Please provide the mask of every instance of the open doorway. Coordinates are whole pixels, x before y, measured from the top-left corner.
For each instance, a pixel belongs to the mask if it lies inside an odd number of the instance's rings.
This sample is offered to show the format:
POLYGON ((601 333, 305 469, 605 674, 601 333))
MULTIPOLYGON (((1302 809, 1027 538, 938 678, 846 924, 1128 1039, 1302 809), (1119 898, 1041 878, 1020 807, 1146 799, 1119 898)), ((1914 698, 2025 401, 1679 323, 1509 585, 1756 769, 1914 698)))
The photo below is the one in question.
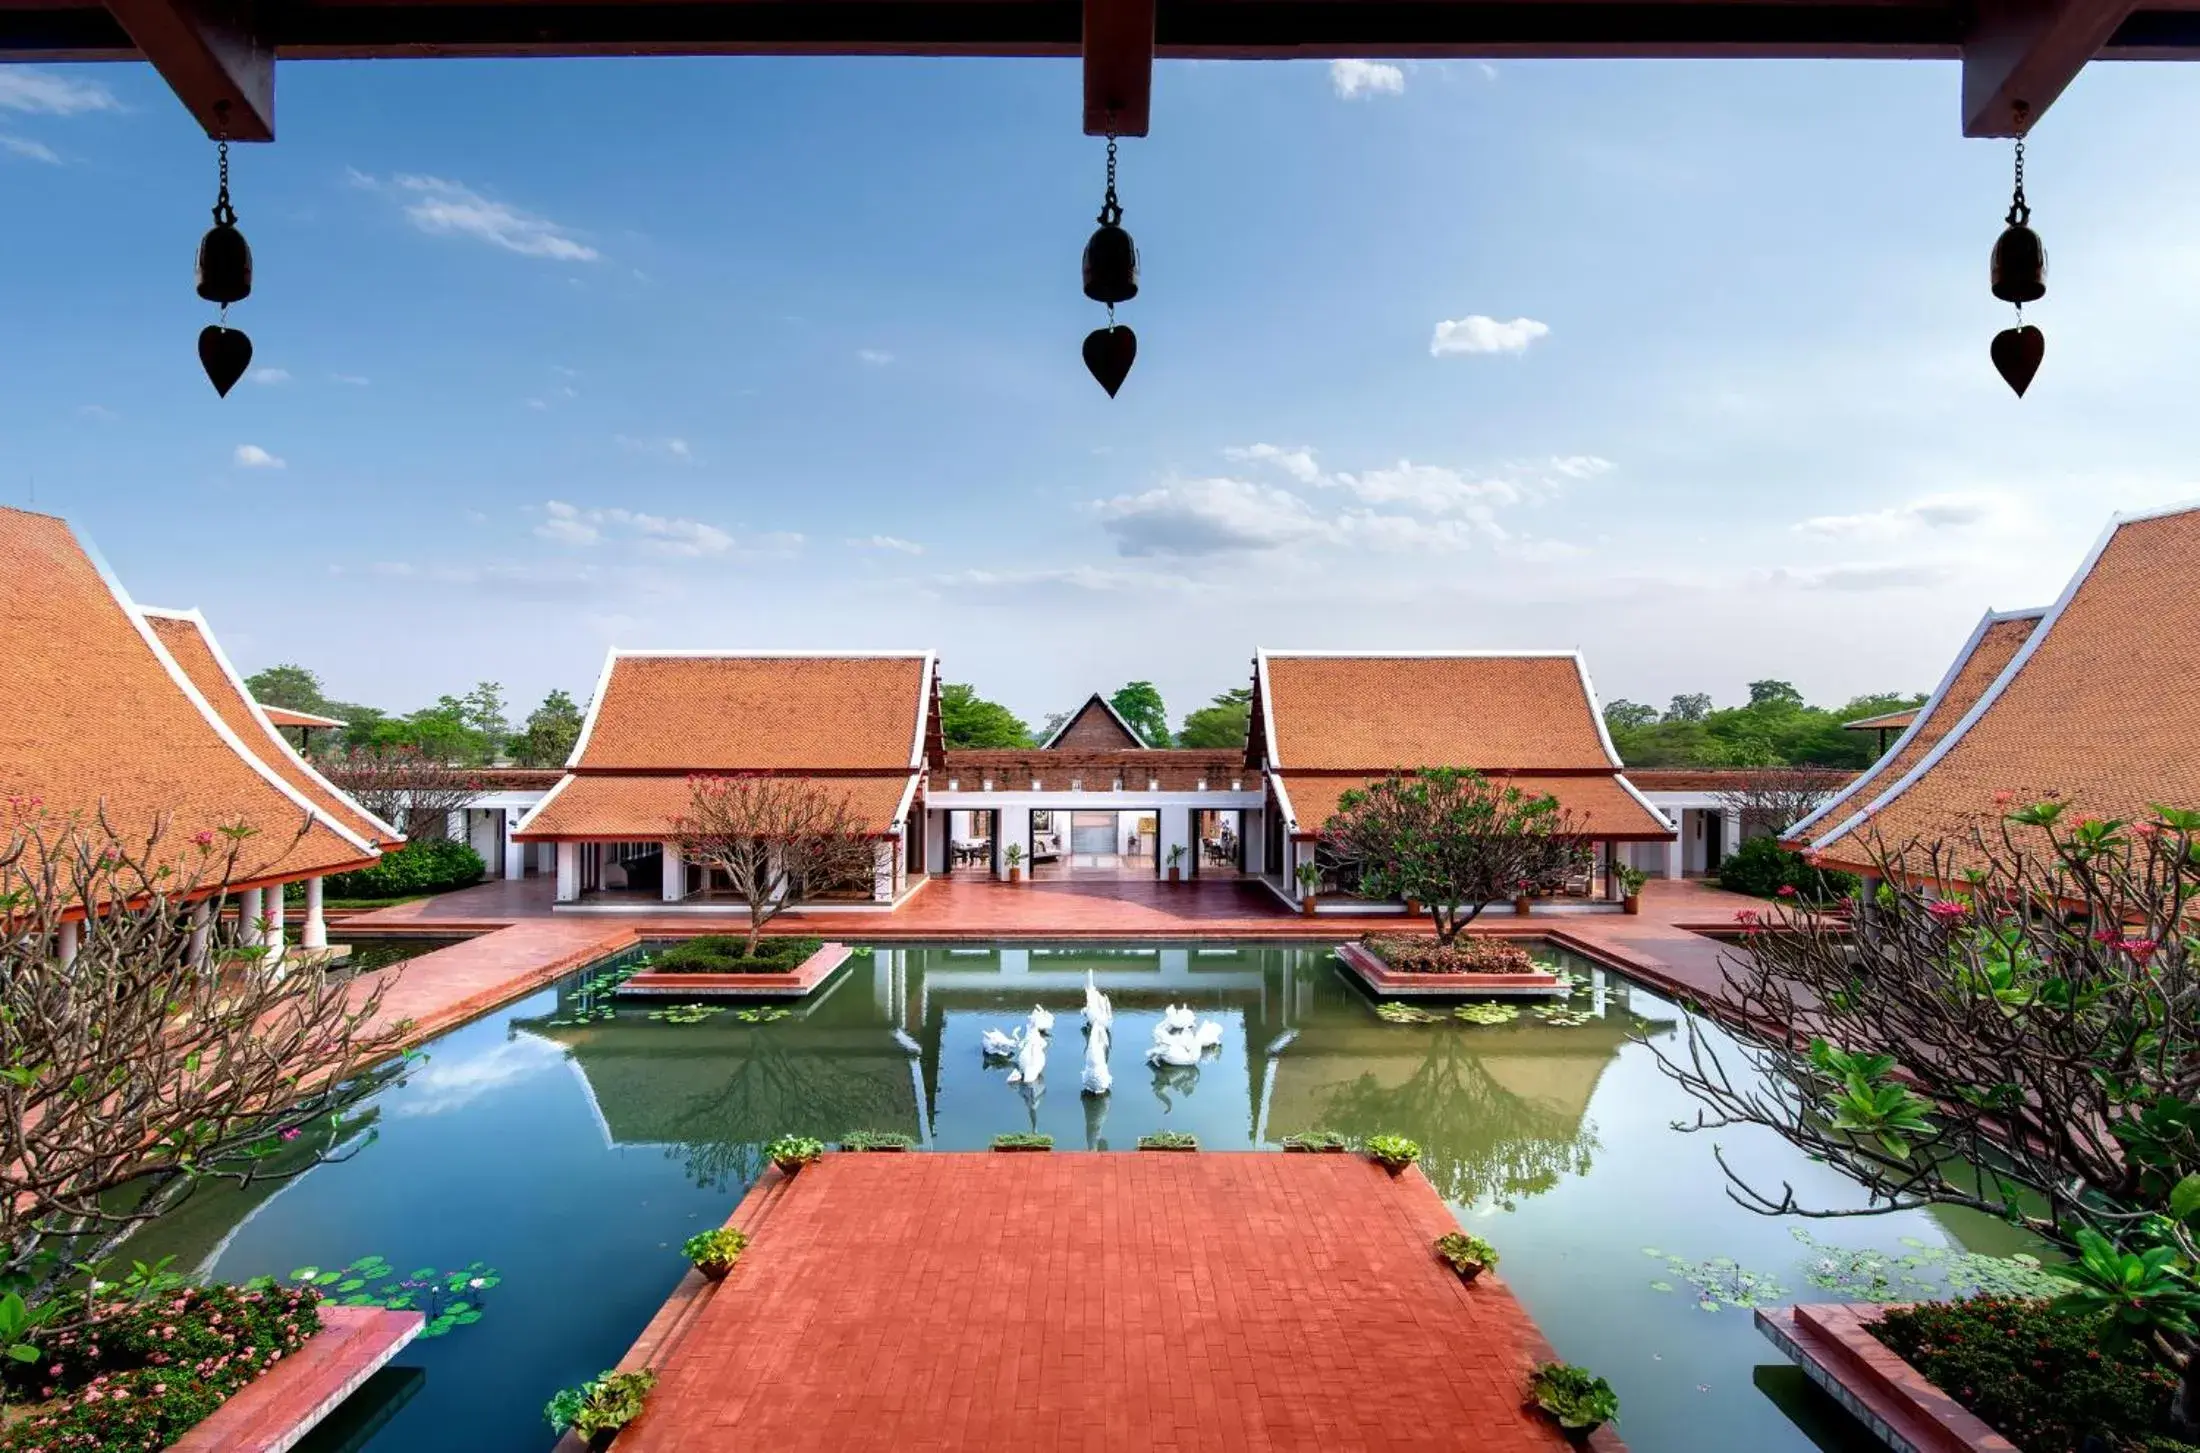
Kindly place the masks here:
POLYGON ((1033 879, 1147 877, 1155 875, 1152 856, 1157 824, 1151 812, 1079 809, 1032 812, 1033 879))

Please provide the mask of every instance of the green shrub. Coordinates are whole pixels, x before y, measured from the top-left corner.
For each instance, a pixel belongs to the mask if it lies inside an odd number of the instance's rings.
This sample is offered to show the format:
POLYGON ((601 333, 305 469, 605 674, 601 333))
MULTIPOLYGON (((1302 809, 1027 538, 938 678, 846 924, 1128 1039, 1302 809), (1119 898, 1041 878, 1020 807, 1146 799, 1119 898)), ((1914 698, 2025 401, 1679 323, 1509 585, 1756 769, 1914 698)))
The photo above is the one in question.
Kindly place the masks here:
POLYGON ((1811 868, 1795 853, 1781 846, 1776 837, 1762 836, 1747 839, 1719 864, 1719 883, 1726 890, 1762 897, 1791 896, 1810 902, 1832 902, 1855 892, 1858 881, 1852 874, 1811 868), (1792 890, 1792 894, 1781 894, 1783 888, 1792 890))
POLYGON ((1337 1132, 1321 1130, 1307 1132, 1285 1136, 1281 1143, 1287 1151, 1316 1152, 1341 1151, 1349 1147, 1347 1138, 1337 1132))
POLYGON ((1457 1271, 1466 1272, 1471 1268, 1475 1272, 1496 1266, 1500 1256, 1491 1244, 1479 1237, 1462 1231, 1453 1231, 1438 1238, 1435 1243, 1435 1251, 1457 1271))
POLYGON ((2073 1449, 2091 1432, 2115 1447, 2144 1447, 2151 1453, 2167 1453, 2191 1446, 2168 1440, 2168 1412, 2179 1378, 2141 1345, 2115 1345, 2103 1335, 2102 1320, 2054 1311, 2048 1301, 1996 1296, 1979 1296, 1956 1301, 1927 1303, 1889 1312, 1871 1329, 1874 1335, 1932 1382, 2022 1449, 2073 1449))
POLYGON ((909 1150, 915 1148, 915 1139, 903 1133, 888 1131, 856 1130, 845 1133, 839 1144, 844 1151, 909 1150))
POLYGON ((1050 1151, 1054 1143, 1050 1135, 1018 1132, 996 1135, 992 1141, 992 1148, 997 1151, 1050 1151))
POLYGON ((1375 1135, 1367 1138, 1361 1146, 1367 1154, 1395 1174, 1419 1159, 1421 1148, 1413 1139, 1394 1135, 1375 1135))
POLYGON ((805 1165, 822 1157, 825 1149, 823 1142, 815 1138, 783 1134, 771 1141, 765 1148, 765 1155, 785 1174, 794 1174, 805 1165))
POLYGON ((1138 1137, 1137 1145, 1140 1150, 1195 1151, 1199 1148, 1197 1137, 1193 1133, 1176 1131, 1160 1131, 1138 1137))
POLYGON ((544 1412, 555 1430, 562 1432, 569 1428, 584 1439, 622 1428, 640 1414, 646 1394, 655 1386, 656 1373, 646 1370, 623 1372, 607 1372, 577 1388, 565 1388, 555 1395, 544 1412))
POLYGON ((692 1235, 683 1245, 683 1252, 697 1268, 713 1279, 722 1278, 732 1269, 749 1242, 747 1234, 730 1226, 723 1226, 692 1235))
POLYGON ((745 937, 733 935, 707 935, 684 941, 660 952, 651 968, 660 972, 695 973, 773 973, 794 971, 822 948, 822 939, 770 937, 760 939, 755 957, 744 957, 745 937))
POLYGON ((1463 936, 1447 946, 1430 937, 1382 936, 1364 936, 1360 944, 1379 958, 1388 968, 1401 973, 1460 973, 1525 974, 1548 973, 1548 968, 1535 960, 1526 948, 1500 938, 1463 936))
POLYGON ((385 856, 372 867, 328 877, 323 889, 332 898, 378 898, 439 893, 469 885, 482 879, 486 869, 482 857, 465 843, 439 839, 410 842, 385 856))
POLYGON ((1618 1399, 1606 1380, 1582 1368, 1562 1362, 1551 1362, 1540 1366, 1531 1374, 1529 1388, 1532 1400, 1564 1429, 1580 1432, 1592 1429, 1604 1423, 1618 1421, 1618 1399))

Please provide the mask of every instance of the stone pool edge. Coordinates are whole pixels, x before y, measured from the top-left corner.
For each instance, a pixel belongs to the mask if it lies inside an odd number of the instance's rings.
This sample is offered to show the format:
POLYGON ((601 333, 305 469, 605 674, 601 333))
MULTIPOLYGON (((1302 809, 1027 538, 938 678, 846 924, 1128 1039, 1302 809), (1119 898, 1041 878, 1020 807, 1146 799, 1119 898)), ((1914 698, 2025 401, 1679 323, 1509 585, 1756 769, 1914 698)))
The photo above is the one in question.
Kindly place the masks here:
POLYGON ((167 1453, 284 1453, 345 1402, 363 1383, 420 1334, 426 1318, 419 1311, 321 1305, 322 1328, 298 1350, 257 1377, 170 1446, 167 1453))
POLYGON ((1871 1333, 1866 1322, 1894 1309, 1893 1305, 1832 1303, 1757 1310, 1754 1317, 1759 1330, 1893 1453, 2018 1453, 2017 1447, 1942 1390, 1871 1333))

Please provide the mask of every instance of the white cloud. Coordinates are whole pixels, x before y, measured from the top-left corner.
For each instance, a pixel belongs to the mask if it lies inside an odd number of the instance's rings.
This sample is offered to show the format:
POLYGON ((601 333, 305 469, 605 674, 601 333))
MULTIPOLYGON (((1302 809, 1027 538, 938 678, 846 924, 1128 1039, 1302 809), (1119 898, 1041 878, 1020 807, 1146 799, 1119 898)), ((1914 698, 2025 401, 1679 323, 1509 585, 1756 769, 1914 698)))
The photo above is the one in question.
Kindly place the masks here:
POLYGON ((1273 549, 1327 533, 1328 527, 1302 498, 1284 489, 1230 478, 1210 478, 1171 482, 1147 491, 1095 502, 1094 511, 1125 556, 1197 556, 1273 549))
POLYGON ((1439 321, 1435 328, 1430 347, 1431 355, 1519 353, 1550 333, 1549 325, 1535 319, 1519 317, 1507 322, 1484 315, 1469 315, 1460 319, 1439 321))
MULTIPOLYGON (((574 546, 594 546, 614 534, 631 541, 646 553, 683 558, 723 555, 734 548, 734 537, 722 528, 692 519, 632 511, 622 508, 583 509, 565 501, 549 500, 543 506, 544 519, 534 529, 539 537, 574 546)), ((783 546, 788 539, 799 545, 801 537, 768 536, 771 544, 783 546)))
POLYGON ((554 1041, 529 1034, 519 1034, 467 1059, 449 1060, 439 1056, 409 1078, 403 1088, 390 1098, 394 1114, 402 1118, 438 1115, 461 1108, 481 1098, 517 1084, 566 1062, 566 1050, 554 1041))
POLYGON ((1323 475, 1313 452, 1310 448, 1288 448, 1262 443, 1249 446, 1230 447, 1223 450, 1225 457, 1235 461, 1273 464, 1298 482, 1308 484, 1317 483, 1323 475))
POLYGON ((254 370, 250 375, 251 381, 257 384, 270 385, 289 382, 293 376, 286 370, 278 367, 264 367, 254 370))
POLYGON ((0 66, 0 109, 51 115, 73 115, 89 112, 122 110, 118 99, 104 84, 77 76, 25 66, 0 66))
POLYGON ((286 461, 255 444, 241 444, 234 450, 233 461, 238 467, 273 469, 279 470, 286 468, 286 461))
POLYGON ((683 462, 691 462, 693 457, 691 447, 685 439, 674 437, 646 439, 621 434, 614 436, 615 441, 622 447, 632 452, 659 456, 683 462))
POLYGON ((858 350, 856 356, 862 363, 874 367, 882 367, 892 364, 895 360, 895 355, 889 351, 873 348, 863 348, 858 350))
POLYGON ((1889 564, 1846 564, 1815 568, 1781 568, 1770 571, 1764 577, 1767 583, 1804 589, 1861 592, 1921 588, 1941 584, 1953 578, 1956 571, 1946 565, 1893 563, 1889 564))
POLYGON ((564 501, 550 500, 543 507, 546 519, 534 529, 536 534, 544 538, 575 545, 593 545, 602 538, 601 530, 587 519, 577 507, 564 501))
POLYGON ((570 236, 568 230, 553 221, 488 198, 457 181, 425 175, 397 174, 385 182, 352 170, 353 184, 397 197, 409 221, 419 230, 434 235, 468 236, 520 255, 569 262, 592 262, 600 259, 600 252, 570 236))
POLYGON ((1999 522, 2011 513, 2010 502, 1997 496, 1982 494, 1929 496, 1876 511, 1806 518, 1792 527, 1797 533, 1833 539, 1892 539, 1924 531, 1956 530, 1999 522))
POLYGON ((0 150, 27 159, 51 165, 61 165, 61 157, 46 145, 31 139, 7 135, 0 135, 0 150))
POLYGON ((1348 100, 1375 94, 1402 94, 1405 87, 1404 73, 1399 66, 1356 59, 1338 59, 1331 62, 1330 76, 1336 96, 1348 100))
POLYGON ((854 538, 847 541, 851 546, 912 555, 922 555, 926 548, 918 543, 891 535, 875 534, 867 537, 854 538))

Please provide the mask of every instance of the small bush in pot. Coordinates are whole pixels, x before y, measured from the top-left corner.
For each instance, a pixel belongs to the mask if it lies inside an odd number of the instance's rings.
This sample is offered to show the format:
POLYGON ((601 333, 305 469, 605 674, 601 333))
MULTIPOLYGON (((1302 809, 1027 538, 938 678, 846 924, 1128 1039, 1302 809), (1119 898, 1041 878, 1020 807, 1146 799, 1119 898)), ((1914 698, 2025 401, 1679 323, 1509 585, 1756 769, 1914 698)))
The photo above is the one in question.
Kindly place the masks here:
POLYGON ((544 1411, 553 1428, 561 1433, 570 1428, 593 1448, 605 1447, 615 1433, 639 1415, 648 1392, 656 1385, 656 1373, 646 1370, 606 1372, 577 1388, 565 1388, 554 1396, 544 1411))
POLYGON ((783 1174, 792 1176, 804 1166, 820 1158, 825 1148, 822 1142, 814 1138, 791 1135, 780 1135, 765 1147, 765 1154, 783 1174))
POLYGON ((1318 1130, 1285 1136, 1282 1141, 1283 1149, 1287 1152, 1316 1153, 1333 1153, 1345 1151, 1348 1147, 1347 1138, 1335 1132, 1318 1130))
POLYGON ((1480 1237, 1461 1231, 1453 1231, 1438 1238, 1435 1243, 1436 1253, 1450 1265, 1463 1281, 1472 1282, 1484 1270, 1495 1266, 1500 1258, 1494 1247, 1480 1237))
POLYGON ((1622 864, 1616 870, 1616 876, 1621 892, 1623 910, 1630 914, 1640 914, 1640 894, 1648 879, 1647 873, 1640 869, 1622 864))
POLYGON ((1052 1149, 1053 1141, 1050 1135, 1018 1132, 996 1135, 991 1143, 991 1148, 996 1151, 1044 1152, 1052 1149))
POLYGON ((1421 1149, 1417 1142, 1405 1137, 1392 1135, 1376 1135, 1367 1138, 1362 1146, 1365 1152, 1394 1176, 1419 1159, 1421 1149))
POLYGON ((1534 1404, 1553 1419, 1570 1438, 1585 1439, 1605 1423, 1618 1421, 1618 1398, 1606 1380, 1584 1369, 1564 1362, 1550 1362, 1537 1367, 1529 1378, 1529 1393, 1534 1404))
POLYGON ((683 1251, 690 1261, 711 1280, 722 1280, 736 1263, 749 1241, 746 1234, 730 1225, 695 1234, 684 1243, 683 1251))
POLYGON ((856 1130, 845 1133, 839 1145, 843 1151, 902 1152, 912 1150, 916 1144, 913 1138, 900 1132, 863 1130, 856 1130))
POLYGON ((1137 1144, 1139 1150, 1168 1151, 1195 1151, 1200 1147, 1196 1135, 1188 1132, 1172 1131, 1159 1131, 1139 1137, 1137 1144))

